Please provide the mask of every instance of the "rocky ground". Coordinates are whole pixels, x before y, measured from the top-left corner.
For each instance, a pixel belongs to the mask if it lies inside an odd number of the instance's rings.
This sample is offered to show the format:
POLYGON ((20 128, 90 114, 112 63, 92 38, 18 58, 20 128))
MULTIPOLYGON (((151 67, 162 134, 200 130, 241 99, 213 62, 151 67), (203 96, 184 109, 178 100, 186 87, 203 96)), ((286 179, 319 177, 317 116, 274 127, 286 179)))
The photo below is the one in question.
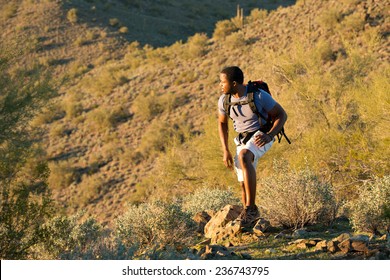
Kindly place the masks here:
POLYGON ((281 228, 272 226, 266 219, 260 219, 253 229, 245 232, 235 220, 241 211, 241 206, 228 205, 216 213, 200 212, 194 218, 198 225, 198 232, 204 236, 204 240, 190 249, 194 258, 207 259, 364 259, 377 260, 390 259, 390 237, 388 233, 380 236, 365 233, 359 234, 354 233, 349 224, 348 219, 342 217, 335 220, 332 225, 314 225, 295 230, 281 228))

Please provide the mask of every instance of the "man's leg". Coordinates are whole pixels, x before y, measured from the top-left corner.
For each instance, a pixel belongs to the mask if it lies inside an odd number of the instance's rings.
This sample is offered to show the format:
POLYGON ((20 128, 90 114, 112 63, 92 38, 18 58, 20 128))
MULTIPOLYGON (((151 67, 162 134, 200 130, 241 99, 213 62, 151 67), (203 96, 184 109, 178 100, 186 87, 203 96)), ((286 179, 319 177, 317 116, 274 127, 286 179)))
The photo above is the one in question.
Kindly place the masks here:
POLYGON ((255 204, 256 188, 256 171, 253 165, 254 158, 254 154, 250 151, 246 149, 244 149, 240 151, 239 158, 240 163, 243 174, 244 180, 245 202, 244 206, 254 206, 255 204))
POLYGON ((245 185, 243 181, 238 182, 240 183, 241 190, 242 194, 241 200, 242 200, 243 207, 245 208, 246 204, 246 194, 245 185))

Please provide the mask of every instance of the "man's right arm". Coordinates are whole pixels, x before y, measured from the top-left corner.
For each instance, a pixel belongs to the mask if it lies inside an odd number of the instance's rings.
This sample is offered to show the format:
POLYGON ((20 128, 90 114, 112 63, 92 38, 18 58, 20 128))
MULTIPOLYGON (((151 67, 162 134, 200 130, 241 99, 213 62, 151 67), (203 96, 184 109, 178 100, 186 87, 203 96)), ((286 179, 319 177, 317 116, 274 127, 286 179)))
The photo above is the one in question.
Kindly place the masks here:
POLYGON ((229 150, 228 141, 228 119, 227 115, 221 114, 219 114, 218 121, 219 135, 224 155, 223 154, 223 159, 225 166, 231 169, 233 168, 233 159, 231 154, 229 150))

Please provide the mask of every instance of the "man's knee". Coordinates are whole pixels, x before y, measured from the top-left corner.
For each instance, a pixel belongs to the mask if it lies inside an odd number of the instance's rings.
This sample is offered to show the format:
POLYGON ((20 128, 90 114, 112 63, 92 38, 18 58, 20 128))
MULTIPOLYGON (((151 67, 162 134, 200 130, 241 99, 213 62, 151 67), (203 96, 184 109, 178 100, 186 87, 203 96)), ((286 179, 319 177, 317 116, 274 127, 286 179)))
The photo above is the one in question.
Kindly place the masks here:
POLYGON ((245 166, 247 166, 253 163, 254 159, 254 155, 253 154, 250 150, 245 149, 241 151, 238 157, 239 157, 240 164, 244 167, 245 166))

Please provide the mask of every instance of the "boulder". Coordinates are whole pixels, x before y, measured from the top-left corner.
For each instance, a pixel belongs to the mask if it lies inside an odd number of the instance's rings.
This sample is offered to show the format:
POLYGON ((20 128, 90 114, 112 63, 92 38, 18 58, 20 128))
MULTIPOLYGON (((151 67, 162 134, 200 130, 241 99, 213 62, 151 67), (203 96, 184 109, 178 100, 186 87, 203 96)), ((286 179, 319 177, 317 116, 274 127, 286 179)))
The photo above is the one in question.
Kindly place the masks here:
POLYGON ((205 226, 204 231, 205 237, 210 238, 212 238, 222 231, 223 231, 225 227, 228 223, 233 221, 238 217, 241 212, 242 208, 240 206, 232 205, 226 205, 226 206, 215 214, 208 222, 205 226))
POLYGON ((256 223, 256 224, 253 228, 253 233, 257 235, 259 237, 265 236, 264 233, 271 227, 270 222, 262 218, 256 223))
POLYGON ((215 232, 213 232, 211 239, 211 244, 223 244, 227 247, 232 246, 230 245, 236 246, 239 242, 240 241, 236 239, 241 232, 241 227, 239 222, 231 221, 228 224, 223 227, 219 227, 215 232))
POLYGON ((334 253, 338 251, 337 241, 331 241, 333 240, 327 242, 327 249, 330 253, 334 253))
POLYGON ((343 233, 341 234, 337 237, 332 239, 332 241, 339 243, 343 242, 343 241, 351 238, 351 234, 349 233, 343 233))
POLYGON ((316 247, 315 245, 316 250, 321 251, 326 251, 327 249, 327 242, 326 240, 322 240, 322 241, 317 242, 316 247))
POLYGON ((354 251, 367 253, 369 250, 368 251, 369 236, 363 235, 358 235, 350 238, 351 246, 351 247, 354 251))
POLYGON ((351 243, 349 238, 344 240, 338 244, 338 248, 345 254, 346 254, 351 251, 351 243))

